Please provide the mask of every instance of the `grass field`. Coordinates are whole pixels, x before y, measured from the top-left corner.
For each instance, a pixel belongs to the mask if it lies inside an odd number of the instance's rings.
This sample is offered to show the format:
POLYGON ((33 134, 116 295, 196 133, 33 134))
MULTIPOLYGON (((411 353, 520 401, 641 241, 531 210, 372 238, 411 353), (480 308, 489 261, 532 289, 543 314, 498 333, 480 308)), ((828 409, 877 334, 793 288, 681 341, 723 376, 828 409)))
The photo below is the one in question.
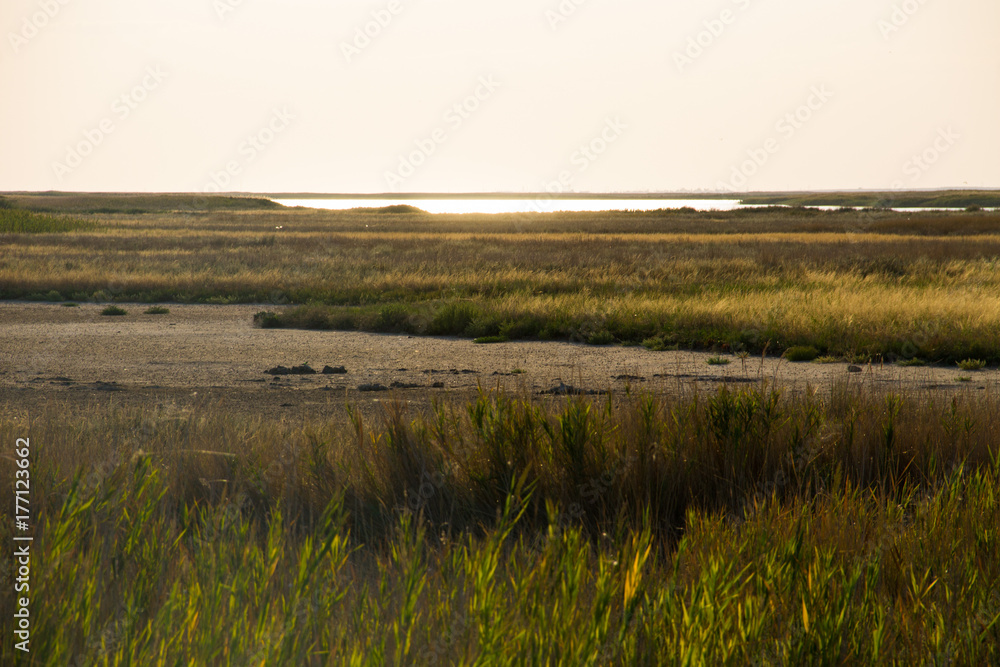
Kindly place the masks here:
MULTIPOLYGON (((598 399, 534 399, 501 392, 411 415, 400 403, 342 425, 314 418, 303 423, 221 413, 208 404, 190 411, 124 409, 104 401, 85 408, 5 406, 0 411, 0 441, 11 442, 29 432, 32 440, 32 515, 38 519, 32 569, 33 638, 29 664, 298 664, 796 664, 995 664, 1000 658, 1000 556, 997 551, 1000 409, 996 397, 973 392, 950 399, 864 391, 843 383, 822 394, 788 395, 760 386, 685 398, 645 393, 598 399)), ((5 665, 13 650, 9 623, 2 623, 2 652, 5 665)), ((13 600, 2 595, 0 615, 11 619, 13 600)), ((0 538, 10 544, 11 521, 2 522, 0 538)), ((13 577, 10 555, 3 555, 4 579, 13 577)))
POLYGON ((1000 363, 1000 212, 917 213, 771 208, 724 212, 668 211, 637 213, 434 216, 417 212, 281 210, 260 199, 202 198, 211 203, 193 209, 191 196, 21 196, 8 196, 4 215, 45 215, 61 222, 48 233, 4 233, 0 270, 0 299, 288 304, 261 320, 265 325, 443 334, 495 340, 531 338, 721 350, 780 351, 792 346, 812 346, 823 357, 911 359, 951 363, 971 358, 1000 363), (22 208, 63 211, 63 215, 27 213, 22 208), (138 207, 145 212, 93 213, 138 207))
POLYGON ((913 192, 901 191, 838 193, 804 193, 796 194, 782 193, 749 195, 743 198, 744 203, 762 205, 815 206, 837 206, 899 208, 919 208, 928 207, 951 208, 966 208, 970 207, 991 208, 1000 207, 1000 191, 972 191, 954 190, 952 191, 935 191, 913 192))
MULTIPOLYGON (((30 437, 32 652, 20 663, 40 665, 371 665, 448 664, 697 665, 1000 664, 1000 510, 1000 397, 971 383, 944 391, 891 390, 849 379, 791 392, 760 379, 741 386, 565 397, 504 391, 445 393, 409 406, 400 393, 375 401, 348 392, 345 420, 315 412, 228 411, 200 397, 187 404, 112 393, 14 387, 9 395, 46 398, 0 403, 0 443, 30 437)), ((960 361, 969 374, 1000 359, 1000 214, 782 209, 505 216, 433 216, 419 212, 283 210, 258 198, 47 194, 0 198, 0 298, 106 303, 119 323, 148 310, 128 302, 262 303, 256 324, 458 335, 488 339, 559 338, 592 343, 715 349, 711 363, 731 362, 729 351, 786 351, 788 360, 897 356, 909 364, 960 361)), ((18 452, 0 454, 2 493, 14 495, 18 452)), ((0 622, 0 664, 14 661, 13 623, 0 622)), ((11 591, 18 567, 9 548, 0 557, 0 585, 11 591)), ((14 544, 9 502, 0 513, 0 542, 14 544)), ((15 600, 2 595, 0 617, 13 619, 15 600)))

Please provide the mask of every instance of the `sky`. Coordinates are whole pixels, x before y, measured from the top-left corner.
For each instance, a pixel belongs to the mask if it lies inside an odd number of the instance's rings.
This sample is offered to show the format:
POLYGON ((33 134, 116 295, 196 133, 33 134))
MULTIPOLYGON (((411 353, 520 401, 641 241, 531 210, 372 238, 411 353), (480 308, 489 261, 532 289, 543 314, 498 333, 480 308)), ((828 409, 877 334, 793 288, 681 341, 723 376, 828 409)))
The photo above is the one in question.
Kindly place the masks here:
POLYGON ((706 0, 509 0, 487 3, 474 0, 5 0, 0 10, 0 190, 327 192, 630 192, 826 190, 1000 187, 1000 3, 995 0, 706 0))

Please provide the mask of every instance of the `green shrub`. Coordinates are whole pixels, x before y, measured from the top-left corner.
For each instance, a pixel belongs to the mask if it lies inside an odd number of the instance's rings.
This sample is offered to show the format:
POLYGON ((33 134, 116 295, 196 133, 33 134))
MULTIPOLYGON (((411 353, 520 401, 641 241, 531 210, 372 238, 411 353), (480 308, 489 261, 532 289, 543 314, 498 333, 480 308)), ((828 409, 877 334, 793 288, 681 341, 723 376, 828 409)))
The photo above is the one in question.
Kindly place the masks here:
POLYGON ((111 305, 104 308, 101 312, 101 316, 110 316, 114 317, 127 315, 127 311, 124 309, 114 305, 111 305))
POLYGON ((480 308, 473 303, 461 301, 446 304, 436 311, 428 327, 428 334, 433 335, 440 335, 461 336, 467 331, 472 323, 480 314, 480 308))
POLYGON ((532 338, 537 337, 543 327, 543 323, 537 318, 533 316, 523 316, 516 319, 505 322, 500 326, 499 335, 508 339, 513 340, 532 338))
POLYGON ((980 370, 986 367, 986 361, 979 359, 973 359, 969 358, 956 363, 962 370, 971 371, 980 370))
POLYGON ((355 317, 349 313, 340 313, 330 317, 329 322, 329 328, 338 331, 352 331, 357 329, 358 327, 355 317))
POLYGON ((648 349, 654 351, 663 351, 667 349, 667 346, 661 337, 650 337, 642 341, 642 345, 648 349))
POLYGON ((389 304, 384 306, 379 310, 378 315, 373 325, 374 331, 382 333, 414 333, 415 328, 412 323, 409 310, 404 304, 389 304))
POLYGON ((590 335, 587 340, 587 343, 591 345, 600 346, 609 345, 615 343, 615 336, 606 330, 603 330, 590 335))
POLYGON ((503 336, 496 335, 494 336, 487 336, 476 338, 472 341, 476 344, 493 344, 509 342, 509 339, 503 336))
POLYGON ((281 315, 282 326, 316 330, 344 329, 344 327, 338 327, 330 310, 326 308, 314 306, 303 306, 281 315))
POLYGON ((499 336, 501 324, 499 320, 493 315, 482 313, 473 319, 465 331, 465 335, 474 338, 481 338, 486 337, 499 336))
POLYGON ((712 365, 727 365, 731 363, 731 360, 727 358, 719 356, 712 356, 714 357, 709 357, 706 361, 707 364, 712 365))
POLYGON ((256 326, 266 329, 271 328, 279 328, 284 325, 279 315, 270 311, 262 311, 255 314, 253 318, 253 321, 256 326))
POLYGON ((927 362, 921 359, 915 357, 910 359, 905 359, 897 361, 897 365, 905 367, 922 367, 927 365, 927 362))
POLYGON ((811 346, 795 346, 787 349, 784 355, 787 360, 791 362, 803 362, 815 360, 819 355, 819 351, 815 348, 811 346))
POLYGON ((170 309, 165 307, 159 306, 153 306, 144 311, 147 315, 161 315, 170 313, 170 309))

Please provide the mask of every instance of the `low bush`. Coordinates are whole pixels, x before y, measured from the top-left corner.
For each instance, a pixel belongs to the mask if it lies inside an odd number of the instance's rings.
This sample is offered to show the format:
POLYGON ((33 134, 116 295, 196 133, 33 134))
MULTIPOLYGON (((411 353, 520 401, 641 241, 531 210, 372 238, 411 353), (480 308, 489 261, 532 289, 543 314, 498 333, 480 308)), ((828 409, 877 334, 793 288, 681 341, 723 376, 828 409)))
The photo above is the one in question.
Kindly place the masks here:
POLYGON ((479 308, 474 303, 463 301, 445 303, 436 311, 428 327, 427 333, 431 335, 462 336, 469 330, 470 326, 480 314, 479 308))
POLYGON ((816 348, 809 346, 795 346, 787 349, 783 355, 789 362, 806 362, 816 360, 819 356, 819 352, 816 348))
POLYGON ((610 332, 606 330, 602 330, 588 336, 587 344, 598 346, 603 346, 613 344, 616 340, 614 335, 610 332))

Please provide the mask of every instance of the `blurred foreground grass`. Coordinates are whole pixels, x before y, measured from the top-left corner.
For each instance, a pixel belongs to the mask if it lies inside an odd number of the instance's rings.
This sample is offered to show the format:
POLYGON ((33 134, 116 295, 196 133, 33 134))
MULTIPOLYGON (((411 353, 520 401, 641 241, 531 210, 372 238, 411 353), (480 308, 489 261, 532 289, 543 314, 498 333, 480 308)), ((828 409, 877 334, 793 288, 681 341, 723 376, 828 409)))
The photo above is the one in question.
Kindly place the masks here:
MULTIPOLYGON (((948 397, 878 392, 845 382, 822 394, 785 394, 765 385, 683 397, 652 394, 537 399, 493 391, 468 402, 446 401, 419 415, 396 402, 375 419, 352 409, 347 424, 312 418, 303 423, 165 405, 129 410, 105 401, 77 411, 61 404, 0 406, 0 442, 31 437, 33 518, 32 652, 24 664, 260 665, 421 664, 996 664, 1000 659, 1000 552, 997 548, 1000 414, 997 397, 978 391, 948 397)), ((12 659, 11 622, 0 623, 4 665, 12 659)), ((14 570, 8 549, 2 557, 3 588, 11 591, 14 570)), ((5 493, 13 493, 13 463, 0 457, 5 493)), ((0 539, 10 545, 11 519, 5 506, 0 539)), ((0 618, 12 618, 13 600, 0 595, 0 618)))

